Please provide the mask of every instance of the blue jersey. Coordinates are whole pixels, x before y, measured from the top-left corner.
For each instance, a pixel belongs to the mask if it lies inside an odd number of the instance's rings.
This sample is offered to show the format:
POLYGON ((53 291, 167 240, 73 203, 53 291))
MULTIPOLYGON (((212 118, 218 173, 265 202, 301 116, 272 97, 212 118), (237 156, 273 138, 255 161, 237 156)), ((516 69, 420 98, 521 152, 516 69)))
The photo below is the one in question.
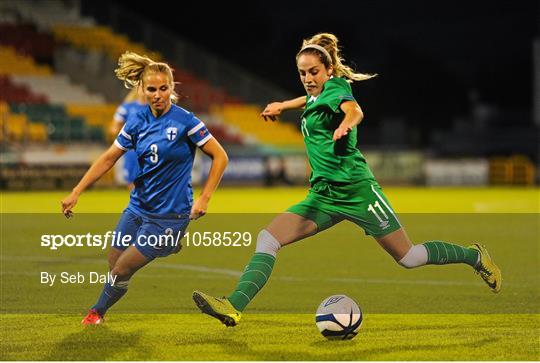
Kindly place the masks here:
POLYGON ((124 102, 117 108, 113 119, 117 122, 125 123, 129 118, 135 116, 139 111, 143 110, 146 106, 145 104, 142 104, 137 101, 133 101, 129 102, 124 102))
POLYGON ((185 214, 190 212, 193 201, 193 195, 191 181, 191 175, 196 148, 205 144, 212 136, 204 124, 191 113, 173 104, 168 112, 157 118, 154 117, 149 106, 137 113, 135 117, 129 118, 114 143, 119 148, 126 151, 132 149, 136 151, 140 169, 140 173, 134 182, 135 186, 132 192, 128 209, 142 215, 160 215, 185 214))
MULTIPOLYGON (((133 183, 139 173, 139 167, 136 154, 134 150, 130 150, 124 155, 123 160, 123 172, 122 172, 124 181, 128 183, 133 183)), ((137 101, 133 101, 129 102, 125 102, 118 107, 116 111, 114 116, 114 120, 119 123, 125 123, 130 118, 134 117, 139 111, 143 110, 147 106, 144 104, 142 104, 137 101)))

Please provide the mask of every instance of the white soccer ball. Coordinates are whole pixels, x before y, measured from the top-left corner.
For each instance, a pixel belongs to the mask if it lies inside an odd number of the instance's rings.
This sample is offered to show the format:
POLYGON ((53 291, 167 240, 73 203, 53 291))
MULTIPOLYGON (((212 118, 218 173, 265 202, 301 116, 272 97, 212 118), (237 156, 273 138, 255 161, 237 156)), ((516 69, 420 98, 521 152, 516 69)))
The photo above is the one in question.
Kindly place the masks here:
POLYGON ((351 339, 356 336, 361 326, 363 318, 361 310, 357 303, 350 298, 344 295, 333 295, 322 301, 317 310, 316 315, 316 324, 322 335, 329 339, 337 339, 342 340, 351 339))

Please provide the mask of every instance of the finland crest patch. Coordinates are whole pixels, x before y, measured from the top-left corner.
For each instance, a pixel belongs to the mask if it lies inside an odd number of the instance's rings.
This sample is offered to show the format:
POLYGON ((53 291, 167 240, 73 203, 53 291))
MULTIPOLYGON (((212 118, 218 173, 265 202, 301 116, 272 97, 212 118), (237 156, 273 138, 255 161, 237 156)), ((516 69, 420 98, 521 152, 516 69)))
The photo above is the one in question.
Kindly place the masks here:
POLYGON ((177 135, 177 128, 175 127, 170 127, 166 129, 166 135, 168 140, 173 141, 174 141, 177 135))

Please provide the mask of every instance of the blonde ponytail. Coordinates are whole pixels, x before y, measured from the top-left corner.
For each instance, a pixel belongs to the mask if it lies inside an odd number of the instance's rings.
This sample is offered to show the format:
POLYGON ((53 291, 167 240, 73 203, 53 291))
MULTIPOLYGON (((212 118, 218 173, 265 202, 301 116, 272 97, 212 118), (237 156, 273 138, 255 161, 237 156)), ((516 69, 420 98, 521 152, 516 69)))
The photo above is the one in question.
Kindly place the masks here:
POLYGON ((302 48, 298 53, 296 58, 305 53, 314 54, 318 55, 322 63, 328 68, 332 66, 334 70, 333 75, 337 77, 341 77, 345 78, 350 82, 368 80, 378 75, 376 74, 371 74, 357 73, 350 67, 344 64, 344 60, 340 54, 340 50, 338 46, 338 38, 334 35, 330 33, 319 33, 310 38, 303 41, 302 48), (323 47, 326 52, 318 49, 315 46, 323 47), (327 59, 329 55, 331 59, 327 59))
POLYGON ((119 57, 118 64, 118 68, 114 70, 116 77, 124 82, 125 87, 130 89, 142 86, 143 79, 146 74, 153 73, 165 73, 169 79, 172 90, 171 97, 172 102, 176 102, 178 100, 178 96, 174 90, 174 80, 172 68, 168 64, 161 62, 156 62, 146 56, 142 56, 130 51, 127 51, 119 57))
POLYGON ((145 56, 141 56, 133 52, 127 51, 121 55, 118 61, 118 67, 115 71, 116 77, 123 81, 126 88, 137 88, 140 84, 142 80, 142 75, 146 67, 154 62, 149 58, 145 56))

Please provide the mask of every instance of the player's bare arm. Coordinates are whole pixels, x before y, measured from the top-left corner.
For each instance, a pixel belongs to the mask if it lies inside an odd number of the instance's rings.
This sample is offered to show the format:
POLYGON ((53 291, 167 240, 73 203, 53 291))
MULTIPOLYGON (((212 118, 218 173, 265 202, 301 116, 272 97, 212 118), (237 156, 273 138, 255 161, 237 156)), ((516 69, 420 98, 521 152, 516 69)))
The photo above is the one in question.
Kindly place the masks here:
POLYGON ((92 165, 82 178, 75 188, 73 188, 72 193, 61 202, 62 212, 67 218, 71 217, 73 213, 72 210, 77 203, 79 195, 87 188, 104 175, 107 171, 111 169, 118 159, 126 152, 113 144, 110 148, 101 155, 92 165))
POLYGON ((265 121, 269 119, 274 122, 280 114, 284 111, 294 109, 299 109, 304 107, 306 103, 306 96, 301 96, 294 99, 289 100, 281 102, 274 102, 267 105, 261 114, 265 121))
POLYGON ((210 169, 208 178, 202 190, 200 195, 194 203, 191 211, 190 218, 195 219, 201 217, 206 213, 208 205, 212 195, 217 188, 220 182, 228 162, 228 157, 224 149, 215 138, 212 138, 202 146, 201 150, 212 159, 212 164, 210 169))
POLYGON ((340 104, 340 109, 345 113, 345 117, 339 126, 335 131, 333 136, 333 140, 336 141, 345 136, 351 131, 353 127, 357 126, 362 121, 363 117, 363 113, 359 105, 354 101, 347 101, 340 104))
POLYGON ((110 126, 108 130, 109 132, 109 137, 113 140, 114 140, 122 128, 124 124, 124 123, 116 121, 117 120, 112 120, 110 126))

